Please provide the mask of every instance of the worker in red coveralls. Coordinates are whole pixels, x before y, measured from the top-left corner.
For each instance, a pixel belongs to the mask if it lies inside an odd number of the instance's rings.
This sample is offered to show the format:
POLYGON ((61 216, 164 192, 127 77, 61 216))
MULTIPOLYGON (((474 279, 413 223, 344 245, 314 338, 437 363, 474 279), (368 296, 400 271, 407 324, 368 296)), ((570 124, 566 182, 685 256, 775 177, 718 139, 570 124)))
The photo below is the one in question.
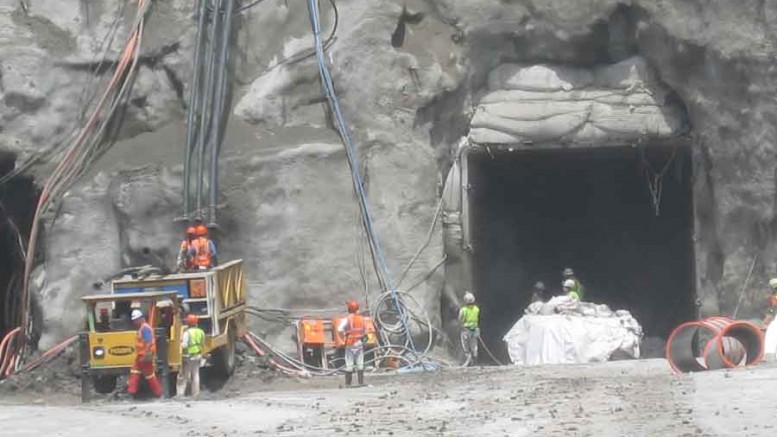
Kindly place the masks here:
POLYGON ((130 373, 127 392, 131 395, 137 395, 140 383, 140 374, 144 376, 150 389, 154 396, 158 397, 162 397, 162 388, 158 379, 155 373, 154 362, 156 351, 156 345, 152 328, 146 321, 141 311, 135 308, 131 314, 131 320, 134 326, 138 327, 136 343, 136 358, 131 368, 130 373))

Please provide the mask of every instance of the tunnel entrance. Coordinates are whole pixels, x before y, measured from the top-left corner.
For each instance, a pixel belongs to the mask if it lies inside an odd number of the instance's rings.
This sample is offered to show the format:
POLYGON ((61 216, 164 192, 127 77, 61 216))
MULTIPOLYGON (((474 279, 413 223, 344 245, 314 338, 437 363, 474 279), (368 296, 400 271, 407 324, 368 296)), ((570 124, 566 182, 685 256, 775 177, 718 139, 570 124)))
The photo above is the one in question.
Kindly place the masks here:
POLYGON ((14 170, 16 157, 14 153, 6 151, 0 151, 0 248, 0 314, 0 338, 20 323, 18 311, 21 296, 22 280, 24 269, 24 255, 31 225, 38 198, 38 194, 32 177, 22 175, 6 178, 14 170))
POLYGON ((666 337, 674 326, 695 316, 692 184, 691 152, 687 145, 654 145, 647 147, 611 147, 530 151, 489 151, 470 153, 468 160, 469 205, 473 253, 473 283, 481 308, 481 331, 485 344, 501 359, 509 362, 502 337, 522 315, 530 301, 532 284, 543 280, 550 295, 561 294, 562 268, 572 267, 586 288, 586 301, 607 304, 614 310, 627 309, 641 323, 646 336, 666 337), (664 171, 657 214, 647 176, 664 171))

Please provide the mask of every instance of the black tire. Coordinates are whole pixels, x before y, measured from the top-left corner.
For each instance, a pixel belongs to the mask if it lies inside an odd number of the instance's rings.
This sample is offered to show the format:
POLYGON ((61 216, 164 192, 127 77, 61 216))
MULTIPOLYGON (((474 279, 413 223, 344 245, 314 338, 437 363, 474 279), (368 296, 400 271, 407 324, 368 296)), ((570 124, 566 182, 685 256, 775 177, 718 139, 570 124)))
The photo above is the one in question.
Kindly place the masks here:
POLYGON ((235 368, 235 335, 234 330, 229 327, 227 335, 227 343, 224 345, 213 351, 213 355, 212 357, 214 373, 220 377, 227 378, 233 375, 235 368))
POLYGON ((92 380, 95 392, 102 394, 107 394, 111 393, 116 389, 117 383, 117 377, 108 375, 109 376, 93 376, 92 380))

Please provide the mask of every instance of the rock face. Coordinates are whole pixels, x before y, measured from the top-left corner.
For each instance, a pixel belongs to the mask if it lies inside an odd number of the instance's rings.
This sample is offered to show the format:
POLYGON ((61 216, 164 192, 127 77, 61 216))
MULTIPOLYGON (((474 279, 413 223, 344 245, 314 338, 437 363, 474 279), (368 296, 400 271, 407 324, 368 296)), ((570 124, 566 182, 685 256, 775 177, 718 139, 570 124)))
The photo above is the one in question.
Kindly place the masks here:
MULTIPOLYGON (((494 126, 509 105, 529 105, 514 93, 532 93, 534 116, 562 114, 589 122, 563 130, 562 138, 598 140, 597 129, 609 120, 597 93, 614 87, 622 92, 616 104, 618 120, 640 118, 628 134, 648 126, 661 136, 689 127, 693 140, 697 296, 702 314, 731 313, 739 298, 739 291, 755 257, 754 271, 739 316, 759 316, 766 278, 775 274, 775 131, 775 32, 770 25, 777 17, 777 4, 755 0, 702 2, 596 0, 584 3, 568 0, 518 1, 442 0, 338 0, 338 27, 327 52, 335 83, 366 174, 370 201, 392 273, 401 272, 425 238, 460 140, 469 130, 502 144, 534 137, 510 126, 538 127, 528 118, 494 126), (626 64, 657 79, 643 88, 660 93, 600 81, 626 64), (512 84, 539 73, 541 89, 515 89, 512 84), (583 85, 587 94, 582 102, 570 97, 583 85), (566 66, 567 71, 542 69, 547 65, 566 66), (559 107, 542 103, 557 99, 559 107)), ((345 155, 330 125, 313 58, 302 56, 312 40, 304 2, 267 1, 240 13, 234 45, 233 112, 221 156, 220 256, 246 259, 253 303, 270 307, 338 307, 347 298, 365 296, 358 263, 361 246, 345 155)), ((43 315, 44 346, 79 327, 77 296, 89 293, 92 281, 128 265, 144 262, 143 249, 172 263, 181 227, 172 220, 179 215, 185 110, 195 26, 193 1, 175 0, 154 3, 143 42, 144 58, 118 142, 59 203, 58 214, 47 217, 36 284, 43 315)), ((103 54, 114 60, 134 17, 127 1, 65 2, 54 0, 0 0, 0 146, 25 159, 41 155, 31 172, 41 181, 74 127, 79 125, 82 108, 106 77, 96 67, 103 54)), ((469 277, 456 244, 442 241, 440 225, 402 286, 424 277, 448 253, 446 263, 413 291, 427 306, 436 323, 446 323, 469 277)), ((256 323, 255 327, 277 339, 289 339, 286 327, 256 323)), ((442 220, 448 228, 460 226, 460 215, 448 210, 442 220)), ((335 23, 333 10, 324 4, 324 28, 327 33, 335 23)), ((378 289, 370 278, 366 285, 373 297, 378 289)))

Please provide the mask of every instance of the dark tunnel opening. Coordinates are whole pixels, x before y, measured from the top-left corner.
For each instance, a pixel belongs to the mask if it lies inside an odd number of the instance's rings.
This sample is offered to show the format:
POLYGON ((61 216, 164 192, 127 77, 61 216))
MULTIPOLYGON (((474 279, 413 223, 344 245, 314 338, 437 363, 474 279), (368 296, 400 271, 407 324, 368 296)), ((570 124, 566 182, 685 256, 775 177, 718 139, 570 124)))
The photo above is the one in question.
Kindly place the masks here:
MULTIPOLYGON (((473 255, 473 284, 481 309, 481 331, 484 342, 500 359, 509 362, 503 338, 530 303, 532 284, 543 280, 550 295, 561 294, 562 268, 572 267, 586 288, 586 301, 606 304, 614 310, 627 309, 640 322, 646 335, 665 338, 674 326, 695 316, 692 185, 692 166, 689 146, 654 146, 642 148, 625 147, 477 153, 469 155, 469 202, 471 215, 473 255), (646 175, 648 167, 659 172, 667 165, 660 197, 660 213, 657 217, 646 175)), ((481 362, 486 365, 488 358, 481 354, 481 362)))
MULTIPOLYGON (((0 338, 19 323, 19 309, 21 296, 22 280, 24 269, 24 254, 38 197, 38 193, 33 178, 25 175, 17 175, 0 183, 0 244, 2 248, 0 252, 0 338)), ((10 174, 15 166, 16 154, 6 151, 0 151, 0 179, 10 174)))

